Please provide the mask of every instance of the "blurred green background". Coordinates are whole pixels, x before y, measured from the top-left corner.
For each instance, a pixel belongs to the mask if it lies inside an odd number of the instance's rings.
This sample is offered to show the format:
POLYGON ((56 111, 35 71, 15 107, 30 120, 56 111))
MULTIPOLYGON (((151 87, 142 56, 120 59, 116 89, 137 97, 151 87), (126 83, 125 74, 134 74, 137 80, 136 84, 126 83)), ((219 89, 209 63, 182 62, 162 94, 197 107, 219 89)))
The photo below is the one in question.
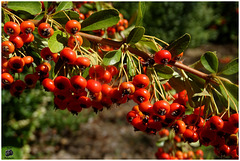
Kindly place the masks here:
MULTIPOLYGON (((209 42, 220 43, 233 43, 237 44, 238 40, 238 2, 145 2, 145 12, 143 20, 143 25, 146 29, 146 34, 153 35, 167 42, 170 42, 181 36, 185 33, 189 33, 192 37, 190 47, 195 47, 209 42)), ((130 2, 120 2, 118 3, 114 3, 114 7, 116 8, 129 20, 135 16, 132 16, 137 14, 135 8, 138 8, 138 3, 136 2, 128 3, 130 2)))
MULTIPOLYGON (((49 140, 46 142, 38 142, 43 134, 45 134, 51 131, 61 137, 62 133, 69 131, 73 133, 79 131, 79 124, 88 124, 93 119, 101 117, 97 115, 90 110, 84 110, 77 116, 73 116, 67 111, 55 111, 53 103, 53 95, 44 91, 38 83, 37 89, 26 90, 19 99, 11 96, 9 91, 2 90, 2 159, 6 159, 5 154, 5 149, 12 149, 14 152, 14 159, 29 158, 34 159, 48 156, 49 154, 38 152, 32 152, 32 145, 37 143, 46 145, 55 146, 59 143, 49 140)), ((190 45, 191 48, 210 43, 218 44, 229 44, 238 45, 238 2, 151 2, 146 2, 146 7, 143 24, 146 30, 146 34, 155 36, 167 42, 171 42, 185 33, 189 33, 192 37, 190 45)), ((138 6, 138 2, 114 2, 113 6, 119 10, 124 16, 127 19, 131 22, 136 14, 138 6)), ((117 124, 120 126, 132 126, 127 124, 124 116, 118 120, 117 124)), ((144 146, 143 149, 148 149, 145 134, 138 134, 142 139, 144 144, 138 146, 144 146)), ((211 159, 215 157, 212 150, 208 151, 209 147, 206 151, 207 158, 211 159)), ((105 121, 109 121, 116 125, 116 120, 110 120, 115 118, 115 116, 110 119, 106 119, 106 116, 101 118, 105 121)), ((118 110, 112 114, 118 114, 118 110)), ((21 74, 23 79, 25 73, 21 74)), ((155 149, 154 154, 157 149, 158 148, 154 147, 155 149)), ((130 105, 126 111, 131 108, 130 105)), ((147 159, 146 156, 141 159, 147 159)), ((134 140, 134 136, 133 138, 127 138, 134 140)), ((105 127, 102 127, 103 132, 105 127)), ((131 127, 130 130, 134 131, 131 127)))

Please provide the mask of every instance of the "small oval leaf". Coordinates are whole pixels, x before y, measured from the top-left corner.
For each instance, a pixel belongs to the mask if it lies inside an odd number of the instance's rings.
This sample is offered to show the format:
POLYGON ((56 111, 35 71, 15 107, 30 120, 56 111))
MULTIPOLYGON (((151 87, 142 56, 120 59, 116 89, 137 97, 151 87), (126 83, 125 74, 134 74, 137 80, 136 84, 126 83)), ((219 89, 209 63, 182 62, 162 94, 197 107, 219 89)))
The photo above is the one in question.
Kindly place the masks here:
POLYGON ((172 77, 174 72, 172 68, 168 66, 159 64, 157 65, 154 66, 154 67, 156 71, 158 76, 162 78, 169 79, 172 77))
POLYGON ((205 69, 212 73, 216 73, 218 69, 218 59, 215 53, 213 52, 206 52, 201 58, 201 62, 205 69))
POLYGON ((35 1, 37 2, 32 2, 28 1, 30 2, 24 1, 26 2, 16 1, 9 1, 8 4, 8 8, 13 9, 11 10, 17 11, 22 10, 20 11, 25 11, 33 15, 40 13, 42 11, 41 7, 42 7, 40 0, 39 2, 35 1))
POLYGON ((230 75, 234 74, 238 72, 238 67, 239 69, 238 64, 238 58, 237 58, 233 60, 225 66, 223 68, 219 74, 228 75, 230 75))
POLYGON ((59 30, 60 31, 55 31, 53 35, 49 38, 48 43, 49 47, 51 51, 51 52, 56 53, 61 51, 64 47, 65 46, 67 45, 67 35, 63 32, 59 30))
POLYGON ((141 39, 143 36, 145 32, 145 28, 140 26, 138 26, 134 28, 129 34, 127 38, 126 43, 130 44, 134 44, 141 40, 141 39))
POLYGON ((186 33, 185 34, 171 43, 170 44, 170 45, 166 47, 166 50, 169 50, 170 54, 171 52, 172 57, 176 56, 182 53, 188 46, 190 42, 191 37, 190 34, 186 33))
POLYGON ((119 16, 119 12, 115 9, 107 9, 109 10, 104 10, 96 12, 91 15, 81 23, 82 27, 81 31, 89 31, 96 30, 113 26, 113 25, 117 24, 120 18, 119 16))
POLYGON ((73 7, 73 5, 71 1, 64 1, 60 3, 56 9, 56 12, 63 10, 69 9, 73 7))
POLYGON ((122 52, 121 50, 113 50, 115 51, 110 51, 107 53, 106 54, 103 59, 103 63, 105 66, 112 65, 113 65, 119 62, 121 58, 122 52))

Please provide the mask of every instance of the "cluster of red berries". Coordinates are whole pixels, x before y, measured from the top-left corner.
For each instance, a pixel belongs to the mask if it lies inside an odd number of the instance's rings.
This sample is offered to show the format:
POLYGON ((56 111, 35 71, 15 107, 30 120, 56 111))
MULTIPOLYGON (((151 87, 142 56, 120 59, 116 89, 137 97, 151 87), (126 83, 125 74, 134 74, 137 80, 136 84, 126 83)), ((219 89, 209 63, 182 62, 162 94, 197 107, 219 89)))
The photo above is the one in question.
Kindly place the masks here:
POLYGON ((201 149, 195 150, 193 150, 190 146, 185 148, 183 147, 187 145, 180 146, 176 146, 177 144, 185 140, 184 139, 182 136, 183 135, 174 135, 174 136, 173 140, 170 140, 170 133, 168 129, 165 128, 161 130, 158 133, 161 138, 167 138, 166 142, 169 141, 172 143, 170 147, 168 142, 165 146, 165 140, 163 146, 159 147, 155 155, 157 159, 182 159, 202 159, 204 158, 204 154, 202 150, 201 149))
MULTIPOLYGON (((132 124, 136 131, 142 131, 147 133, 154 134, 163 128, 169 127, 175 130, 175 134, 174 140, 178 142, 178 141, 182 141, 190 143, 200 141, 201 144, 206 146, 211 145, 215 147, 215 153, 219 156, 224 157, 231 156, 231 158, 238 158, 238 139, 236 135, 238 131, 238 114, 236 113, 231 115, 229 118, 225 116, 224 118, 217 116, 212 116, 205 119, 203 115, 205 106, 198 107, 194 109, 193 114, 185 115, 186 105, 188 98, 186 90, 180 92, 174 95, 173 98, 167 101, 163 100, 157 101, 152 104, 149 100, 150 100, 151 94, 144 88, 138 88, 133 94, 133 99, 138 105, 134 106, 131 111, 127 115, 127 121, 132 124), (171 104, 168 102, 172 102, 171 104)), ((135 84, 135 87, 146 87, 147 84, 140 83, 138 84, 134 83, 135 77, 137 78, 140 75, 136 75, 133 80, 133 84, 135 84)), ((168 82, 164 85, 165 91, 172 89, 168 82)), ((147 79, 142 78, 141 81, 145 80, 147 79)))
MULTIPOLYGON (((185 90, 176 94, 175 99, 172 104, 168 104, 170 102, 163 100, 156 101, 153 105, 149 100, 151 96, 151 95, 146 89, 142 88, 139 88, 134 94, 133 100, 139 105, 134 106, 131 111, 127 114, 127 120, 132 124, 136 131, 137 130, 144 131, 144 132, 156 134, 156 132, 160 130, 164 127, 174 127, 175 130, 177 134, 182 134, 184 133, 186 129, 185 124, 183 121, 179 120, 185 113, 185 107, 187 100, 188 102, 188 97, 185 90)), ((138 75, 134 77, 134 78, 138 76, 138 75)))
POLYGON ((2 42, 2 51, 3 55, 7 57, 17 49, 21 48, 23 45, 32 42, 34 39, 34 35, 32 34, 33 30, 34 32, 35 26, 31 21, 23 21, 19 26, 19 24, 12 21, 11 21, 4 23, 4 31, 9 37, 7 41, 2 42))
POLYGON ((204 155, 203 151, 200 149, 199 149, 194 152, 191 150, 187 152, 183 152, 179 150, 176 151, 174 155, 172 152, 172 149, 168 150, 168 152, 165 152, 163 148, 159 147, 161 148, 158 148, 158 150, 155 154, 156 158, 159 159, 160 159, 178 160, 178 159, 180 160, 187 159, 185 160, 190 159, 200 159, 202 160, 204 155))
POLYGON ((221 116, 222 117, 216 116, 212 116, 209 118, 204 122, 202 118, 202 115, 203 111, 198 109, 196 110, 200 112, 195 112, 196 114, 188 115, 185 119, 189 121, 189 126, 194 125, 193 122, 195 122, 195 126, 192 126, 190 131, 189 129, 189 134, 191 133, 195 133, 198 135, 196 139, 198 138, 201 144, 205 146, 209 146, 210 145, 214 147, 214 151, 216 155, 223 157, 225 157, 229 156, 234 159, 238 159, 238 138, 237 134, 239 129, 238 130, 239 115, 238 113, 232 114, 231 114, 229 118, 225 115, 221 116), (188 117, 192 117, 192 118, 188 119, 188 117), (195 115, 195 119, 193 117, 195 115))
MULTIPOLYGON (((52 53, 48 47, 42 49, 40 54, 43 59, 48 61, 43 62, 35 67, 35 72, 28 74, 24 77, 24 81, 19 79, 14 81, 13 74, 18 73, 22 73, 25 66, 29 67, 33 67, 34 60, 32 56, 25 56, 20 50, 24 44, 28 44, 34 40, 34 37, 32 33, 35 29, 35 25, 30 21, 24 21, 19 25, 14 22, 10 21, 4 24, 4 31, 9 37, 9 41, 4 41, 2 44, 2 54, 3 52, 2 61, 2 87, 5 89, 10 89, 10 93, 14 96, 19 97, 25 88, 34 88, 38 80, 43 81, 44 79, 49 77, 49 73, 51 69, 51 65, 47 62, 52 60, 56 63, 58 61, 59 57, 58 53, 52 53)), ((68 40, 68 46, 61 51, 60 56, 65 62, 70 63, 74 63, 76 58, 76 65, 90 65, 90 60, 85 57, 77 57, 76 53, 72 49, 77 45, 81 46, 83 41, 81 36, 76 33, 80 31, 81 27, 79 22, 75 20, 71 20, 67 22, 65 27, 66 31, 71 35, 68 40)), ((54 32, 51 26, 47 23, 41 23, 38 27, 38 32, 40 36, 44 38, 48 38, 52 36, 54 32)))
POLYGON ((113 77, 118 74, 118 69, 114 66, 107 66, 106 70, 103 66, 95 65, 89 68, 89 79, 85 79, 83 76, 77 75, 72 76, 70 79, 64 76, 58 76, 53 80, 48 78, 43 80, 42 85, 44 86, 45 90, 50 91, 54 93, 54 103, 56 108, 61 110, 68 109, 72 114, 77 114, 83 110, 81 109, 92 107, 95 112, 103 110, 103 106, 109 108, 113 102, 116 103, 120 103, 115 99, 116 95, 115 96, 116 89, 107 84, 110 83, 113 77))
MULTIPOLYGON (((119 32, 126 30, 124 29, 128 28, 128 20, 123 18, 123 15, 120 13, 119 15, 120 19, 118 23, 115 25, 111 27, 108 27, 106 31, 107 32, 107 36, 110 37, 114 37, 115 33, 121 33, 119 32)), ((95 30, 93 31, 96 35, 101 36, 103 36, 105 34, 105 30, 99 29, 100 30, 95 30)))

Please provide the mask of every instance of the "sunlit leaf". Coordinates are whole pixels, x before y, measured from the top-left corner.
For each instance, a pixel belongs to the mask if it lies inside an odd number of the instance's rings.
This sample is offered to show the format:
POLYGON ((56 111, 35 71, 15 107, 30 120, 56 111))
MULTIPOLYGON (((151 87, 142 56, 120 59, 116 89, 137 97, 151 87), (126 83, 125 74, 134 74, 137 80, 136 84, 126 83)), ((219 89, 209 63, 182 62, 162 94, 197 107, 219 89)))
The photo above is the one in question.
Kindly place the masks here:
POLYGON ((56 12, 63 10, 69 9, 73 7, 73 5, 71 1, 62 1, 64 2, 60 2, 60 3, 56 9, 56 12))
POLYGON ((145 31, 144 27, 143 27, 138 26, 134 28, 129 34, 127 38, 126 43, 130 44, 134 44, 141 40, 141 39, 143 36, 145 32, 145 31))
POLYGON ((86 19, 83 21, 81 25, 82 27, 81 31, 89 31, 96 30, 113 26, 113 25, 117 24, 120 18, 119 16, 119 12, 115 9, 110 9, 106 10, 103 10, 96 12, 92 14, 86 19))
POLYGON ((231 62, 224 66, 222 70, 220 70, 222 71, 218 73, 220 74, 227 75, 231 75, 237 73, 239 68, 238 63, 238 58, 235 59, 231 61, 231 62))
POLYGON ((115 51, 110 51, 107 53, 105 55, 103 59, 103 63, 105 66, 112 65, 116 64, 117 63, 121 60, 122 51, 120 50, 113 50, 115 51))
POLYGON ((201 62, 205 69, 212 73, 217 73, 218 69, 218 59, 215 52, 209 52, 211 51, 207 52, 201 57, 201 62))
POLYGON ((42 6, 40 1, 33 1, 35 2, 31 1, 9 1, 8 4, 8 8, 16 11, 22 10, 20 11, 25 11, 33 15, 40 13, 42 10, 41 8, 42 6))
POLYGON ((55 31, 53 35, 49 38, 48 43, 49 47, 51 51, 51 52, 56 53, 60 52, 64 47, 65 46, 67 45, 67 37, 66 33, 63 32, 59 30, 57 31, 55 31))

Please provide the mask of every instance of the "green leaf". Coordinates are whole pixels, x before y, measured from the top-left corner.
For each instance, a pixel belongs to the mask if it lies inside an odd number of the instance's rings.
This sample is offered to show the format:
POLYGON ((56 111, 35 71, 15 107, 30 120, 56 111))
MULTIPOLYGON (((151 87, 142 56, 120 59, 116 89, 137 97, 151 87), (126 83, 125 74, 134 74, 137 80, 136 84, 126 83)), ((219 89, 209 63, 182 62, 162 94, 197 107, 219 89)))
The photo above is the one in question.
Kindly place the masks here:
POLYGON ((118 23, 119 19, 120 19, 119 14, 119 12, 115 9, 107 9, 109 10, 104 10, 96 12, 91 15, 86 19, 83 21, 81 25, 82 27, 81 31, 89 31, 96 30, 104 28, 107 28, 112 26, 118 23))
POLYGON ((138 46, 145 46, 151 49, 156 52, 159 51, 154 42, 153 41, 153 40, 142 37, 143 38, 139 41, 138 42, 136 45, 136 46, 140 45, 138 46))
POLYGON ((107 53, 106 54, 103 59, 103 63, 105 66, 112 65, 113 65, 119 62, 121 58, 122 55, 122 51, 120 50, 112 50, 114 51, 110 51, 107 53))
POLYGON ((238 86, 232 83, 230 83, 226 81, 222 81, 223 83, 223 85, 219 85, 221 92, 224 97, 228 102, 229 99, 230 106, 233 110, 237 110, 235 109, 238 108, 238 90, 239 90, 238 86))
MULTIPOLYGON (((65 27, 65 25, 69 20, 63 12, 59 12, 55 14, 54 14, 52 18, 65 27)), ((65 12, 68 16, 70 19, 79 21, 79 14, 77 12, 73 11, 65 11, 65 12)))
MULTIPOLYGON (((133 63, 129 57, 127 55, 127 71, 130 76, 134 76, 136 73, 137 72, 133 69, 135 69, 133 63)), ((134 59, 133 56, 132 58, 134 59)))
POLYGON ((201 55, 201 62, 205 69, 212 73, 216 73, 218 69, 218 59, 215 52, 211 52, 210 51, 206 52, 202 57, 201 55))
POLYGON ((43 1, 45 9, 45 11, 48 9, 49 5, 50 2, 46 1, 43 1))
POLYGON ((177 91, 175 92, 179 92, 185 90, 185 84, 183 79, 181 78, 183 77, 177 76, 173 76, 173 77, 169 79, 169 84, 177 91))
POLYGON ((41 2, 33 1, 35 2, 31 1, 9 1, 8 4, 8 8, 9 8, 15 11, 22 10, 20 11, 25 11, 33 15, 40 13, 42 11, 41 6, 42 8, 41 2))
POLYGON ((185 34, 171 43, 170 44, 170 45, 166 47, 166 50, 169 50, 170 54, 171 52, 172 57, 176 56, 182 53, 188 46, 190 42, 191 37, 190 34, 186 33, 185 34))
POLYGON ((85 79, 89 74, 89 71, 90 67, 89 67, 85 68, 85 69, 82 75, 85 79))
POLYGON ((64 1, 60 3, 56 9, 56 12, 63 10, 69 9, 73 7, 73 5, 71 1, 64 1))
POLYGON ((168 66, 159 64, 154 66, 156 72, 158 76, 162 78, 169 79, 172 77, 174 72, 172 68, 168 66))
POLYGON ((35 20, 39 20, 43 19, 44 15, 43 11, 42 13, 38 15, 33 19, 35 20))
POLYGON ((143 16, 145 12, 146 8, 145 3, 144 1, 140 1, 138 7, 138 13, 136 21, 136 26, 141 26, 142 24, 143 16))
POLYGON ((134 44, 141 40, 141 39, 143 36, 145 32, 145 28, 140 26, 138 26, 134 28, 130 33, 127 38, 126 43, 130 44, 134 44))
POLYGON ((4 21, 5 23, 10 21, 10 19, 8 15, 5 15, 4 17, 4 21))
POLYGON ((65 46, 67 45, 67 37, 66 33, 63 32, 59 30, 57 31, 55 31, 53 35, 49 38, 48 43, 49 47, 51 51, 51 52, 56 53, 60 52, 64 47, 65 46))
POLYGON ((238 65, 238 58, 237 58, 233 60, 225 66, 223 68, 219 74, 227 75, 231 75, 237 73, 238 71, 239 66, 238 65))

